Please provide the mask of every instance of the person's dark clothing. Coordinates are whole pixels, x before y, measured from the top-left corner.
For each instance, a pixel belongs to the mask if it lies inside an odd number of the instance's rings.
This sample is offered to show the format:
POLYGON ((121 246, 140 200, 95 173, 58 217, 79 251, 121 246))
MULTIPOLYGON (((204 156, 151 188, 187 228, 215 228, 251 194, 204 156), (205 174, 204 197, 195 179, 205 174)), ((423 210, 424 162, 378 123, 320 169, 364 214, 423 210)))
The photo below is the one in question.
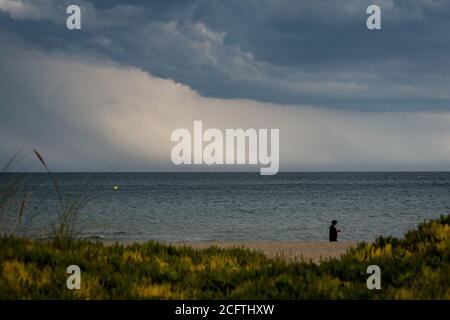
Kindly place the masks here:
POLYGON ((336 242, 337 240, 338 231, 336 227, 333 225, 330 226, 329 237, 329 241, 332 242, 336 242))

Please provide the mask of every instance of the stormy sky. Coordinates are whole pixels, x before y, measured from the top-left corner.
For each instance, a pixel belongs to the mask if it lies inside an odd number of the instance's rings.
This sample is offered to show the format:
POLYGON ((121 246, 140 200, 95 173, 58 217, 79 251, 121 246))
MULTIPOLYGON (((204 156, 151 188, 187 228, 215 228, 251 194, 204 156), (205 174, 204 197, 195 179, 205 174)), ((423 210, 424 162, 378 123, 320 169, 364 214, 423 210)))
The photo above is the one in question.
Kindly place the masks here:
POLYGON ((172 165, 170 159, 170 133, 177 128, 192 128, 193 120, 203 120, 204 126, 218 128, 280 128, 280 170, 450 170, 450 2, 443 0, 370 0, 299 1, 239 0, 128 1, 116 0, 83 1, 49 0, 0 0, 0 163, 4 163, 18 148, 42 150, 53 169, 62 171, 102 170, 116 163, 119 171, 193 170, 172 165), (66 7, 77 3, 82 9, 82 31, 69 31, 66 27, 66 7), (366 29, 366 7, 377 3, 382 9, 382 30, 366 29))

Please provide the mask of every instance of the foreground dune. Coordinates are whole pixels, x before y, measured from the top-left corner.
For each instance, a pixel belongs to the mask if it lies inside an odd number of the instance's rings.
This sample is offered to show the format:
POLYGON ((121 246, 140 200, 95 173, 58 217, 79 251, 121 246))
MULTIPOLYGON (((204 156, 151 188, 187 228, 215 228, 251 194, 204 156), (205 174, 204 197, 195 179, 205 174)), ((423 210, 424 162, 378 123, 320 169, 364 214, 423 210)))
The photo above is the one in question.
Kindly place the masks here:
POLYGON ((137 299, 247 299, 362 299, 450 299, 450 215, 420 224, 417 228, 406 233, 403 238, 381 237, 370 243, 363 243, 340 258, 319 264, 290 261, 301 257, 315 261, 337 257, 356 244, 345 242, 332 243, 324 242, 292 242, 178 243, 171 246, 160 242, 150 241, 139 243, 117 243, 109 245, 93 241, 59 238, 42 241, 11 236, 0 236, 0 300, 23 299, 137 299), (382 271, 382 290, 368 290, 367 283, 368 275, 367 270, 370 265, 378 265, 382 271), (82 275, 80 290, 67 290, 68 264, 78 266, 82 275), (269 259, 263 254, 253 250, 257 250, 269 256, 280 256, 287 259, 269 259))
POLYGON ((179 246, 188 246, 197 249, 201 249, 215 246, 221 248, 231 248, 236 247, 259 251, 263 253, 270 258, 276 257, 280 257, 286 260, 291 261, 297 260, 302 258, 308 261, 318 262, 333 258, 338 258, 344 254, 349 248, 356 247, 357 242, 350 241, 340 242, 322 242, 316 241, 318 242, 191 242, 171 243, 172 245, 179 246))

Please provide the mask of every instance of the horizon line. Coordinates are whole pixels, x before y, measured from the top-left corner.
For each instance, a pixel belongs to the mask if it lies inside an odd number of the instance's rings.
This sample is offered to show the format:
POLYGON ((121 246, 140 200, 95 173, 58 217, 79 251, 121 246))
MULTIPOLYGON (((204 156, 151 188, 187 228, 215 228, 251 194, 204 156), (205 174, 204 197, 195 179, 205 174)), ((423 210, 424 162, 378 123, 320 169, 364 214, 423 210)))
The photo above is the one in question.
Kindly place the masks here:
MULTIPOLYGON (((290 170, 278 171, 278 173, 271 176, 275 176, 281 173, 450 173, 450 169, 446 170, 290 170)), ((259 171, 131 171, 85 171, 87 170, 79 171, 73 171, 53 170, 49 173, 102 173, 100 174, 116 173, 183 173, 249 173, 261 175, 259 171)), ((48 174, 48 172, 44 170, 39 171, 14 171, 0 172, 0 174, 28 174, 41 173, 48 174)))

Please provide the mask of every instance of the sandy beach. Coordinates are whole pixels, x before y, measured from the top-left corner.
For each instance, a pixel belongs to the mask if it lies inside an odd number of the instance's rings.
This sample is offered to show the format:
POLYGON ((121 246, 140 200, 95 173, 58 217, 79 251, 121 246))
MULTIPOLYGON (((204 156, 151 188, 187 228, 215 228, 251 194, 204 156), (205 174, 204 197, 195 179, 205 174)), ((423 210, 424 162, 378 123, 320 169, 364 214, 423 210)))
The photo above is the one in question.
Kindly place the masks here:
POLYGON ((215 246, 222 248, 228 248, 239 247, 262 252, 270 258, 279 257, 291 261, 302 259, 309 261, 318 262, 333 258, 338 258, 344 254, 349 248, 356 247, 357 243, 352 241, 338 242, 320 242, 315 242, 193 242, 169 243, 176 246, 188 246, 199 249, 215 246))

